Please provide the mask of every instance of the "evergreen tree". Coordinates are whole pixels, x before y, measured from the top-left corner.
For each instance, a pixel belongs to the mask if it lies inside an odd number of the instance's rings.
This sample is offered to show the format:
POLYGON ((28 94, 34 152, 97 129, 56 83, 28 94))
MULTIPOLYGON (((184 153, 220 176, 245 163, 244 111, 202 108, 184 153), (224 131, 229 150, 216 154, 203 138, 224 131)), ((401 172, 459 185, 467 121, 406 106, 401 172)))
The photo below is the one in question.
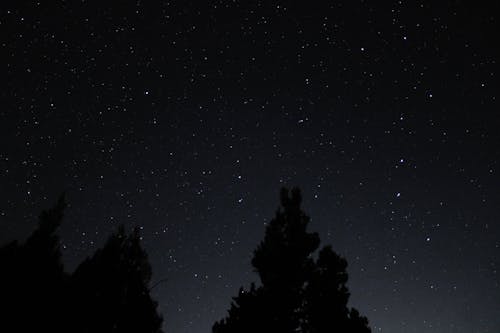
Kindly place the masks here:
POLYGON ((41 213, 37 229, 29 236, 25 243, 12 242, 0 248, 0 306, 2 313, 0 324, 0 332, 77 332, 161 333, 162 319, 156 311, 157 304, 151 299, 148 285, 152 274, 146 253, 141 246, 139 232, 136 228, 131 235, 126 235, 123 228, 111 236, 103 248, 82 263, 72 275, 65 274, 61 259, 60 242, 56 232, 61 223, 66 204, 63 195, 53 208, 41 213))
POLYGON ((56 232, 61 223, 66 205, 64 196, 61 196, 53 208, 41 213, 37 228, 24 244, 20 245, 15 241, 0 249, 0 259, 2 270, 0 277, 0 300, 1 308, 5 310, 1 326, 10 328, 15 327, 16 331, 22 332, 36 330, 56 332, 63 330, 63 323, 59 318, 63 310, 66 277, 61 260, 60 243, 56 232), (29 320, 25 319, 29 312, 29 320))
POLYGON ((214 324, 213 329, 213 333, 225 333, 234 332, 245 333, 266 332, 263 328, 270 320, 270 308, 264 297, 263 290, 262 288, 256 288, 254 283, 252 283, 250 289, 247 291, 242 288, 240 288, 238 296, 233 298, 234 302, 232 303, 228 313, 228 317, 214 324))
POLYGON ((303 311, 304 319, 302 327, 302 332, 315 333, 324 333, 336 331, 358 333, 369 333, 368 322, 365 317, 361 317, 356 309, 350 309, 347 305, 350 295, 346 286, 348 275, 346 271, 347 265, 347 261, 334 252, 330 246, 326 246, 320 252, 313 272, 305 288, 304 295, 304 306, 303 311))
POLYGON ((347 262, 336 254, 329 246, 321 250, 316 261, 312 258, 319 245, 318 234, 308 232, 307 227, 310 219, 300 208, 301 198, 300 189, 292 189, 291 196, 287 189, 281 189, 281 203, 282 209, 278 210, 275 217, 266 228, 265 237, 254 252, 252 264, 262 283, 258 288, 253 283, 248 291, 241 289, 239 295, 234 297, 227 317, 213 325, 213 333, 260 332, 287 333, 297 332, 310 333, 330 332, 369 333, 368 321, 355 310, 347 307, 349 295, 346 285, 348 276, 346 272, 347 262))
POLYGON ((75 318, 79 318, 77 332, 131 332, 156 333, 161 332, 162 317, 156 312, 157 304, 150 296, 149 287, 152 271, 145 250, 141 247, 139 231, 137 227, 131 235, 126 235, 123 226, 118 232, 110 237, 102 249, 98 250, 92 257, 84 261, 76 270, 71 279, 71 283, 74 299, 78 300, 75 309, 75 318))

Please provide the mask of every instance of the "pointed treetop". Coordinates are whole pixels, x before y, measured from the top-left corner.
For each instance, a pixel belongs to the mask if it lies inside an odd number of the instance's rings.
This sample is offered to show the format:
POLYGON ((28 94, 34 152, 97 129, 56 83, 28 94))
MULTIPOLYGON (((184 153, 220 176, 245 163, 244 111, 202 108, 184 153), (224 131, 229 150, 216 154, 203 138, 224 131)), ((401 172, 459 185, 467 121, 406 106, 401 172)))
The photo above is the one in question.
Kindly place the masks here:
POLYGON ((290 194, 288 189, 283 187, 281 190, 280 194, 281 204, 285 210, 287 210, 293 208, 297 209, 300 208, 302 197, 301 192, 299 188, 295 187, 291 190, 291 196, 288 194, 290 194))
POLYGON ((40 229, 51 231, 55 231, 60 224, 63 218, 65 207, 66 209, 67 205, 64 191, 60 196, 56 204, 51 208, 47 210, 42 211, 41 215, 39 217, 39 221, 40 229))

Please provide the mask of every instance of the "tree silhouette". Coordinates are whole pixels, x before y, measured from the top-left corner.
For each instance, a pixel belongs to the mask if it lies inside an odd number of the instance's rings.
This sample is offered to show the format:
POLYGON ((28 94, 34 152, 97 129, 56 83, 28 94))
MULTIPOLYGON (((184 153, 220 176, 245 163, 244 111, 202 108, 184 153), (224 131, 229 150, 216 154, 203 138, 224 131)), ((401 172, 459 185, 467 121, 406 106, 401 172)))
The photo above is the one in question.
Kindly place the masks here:
POLYGON ((73 292, 74 299, 78 300, 75 309, 77 318, 81 318, 78 332, 146 332, 156 333, 161 331, 162 317, 156 312, 157 304, 150 296, 149 287, 152 272, 147 255, 140 243, 140 236, 137 227, 130 235, 126 235, 123 226, 118 231, 110 237, 102 249, 98 250, 93 256, 80 264, 71 278, 71 288, 73 292))
POLYGON ((42 212, 39 218, 38 227, 23 245, 13 242, 0 249, 0 261, 2 268, 2 274, 0 274, 0 303, 3 310, 3 319, 1 325, 6 328, 16 327, 15 331, 50 331, 55 332, 62 331, 64 325, 62 320, 54 320, 62 314, 65 298, 65 289, 67 277, 63 269, 59 241, 56 232, 63 218, 63 213, 66 206, 64 195, 59 198, 56 205, 51 209, 42 212))
POLYGON ((261 332, 286 333, 296 332, 311 333, 330 332, 369 333, 368 320, 360 315, 358 311, 347 307, 349 293, 346 284, 348 277, 346 270, 347 262, 333 251, 331 247, 323 247, 315 261, 313 256, 319 245, 319 235, 306 231, 310 219, 300 208, 302 197, 299 189, 295 188, 290 192, 285 189, 281 189, 281 207, 272 221, 267 225, 264 239, 254 252, 252 264, 262 283, 258 288, 253 283, 248 291, 241 288, 238 296, 234 297, 227 317, 214 324, 212 333, 261 332))
POLYGON ((362 333, 369 333, 368 322, 365 317, 361 317, 356 309, 350 309, 346 306, 350 295, 346 286, 348 276, 346 271, 347 265, 347 261, 335 253, 330 246, 326 246, 319 253, 315 268, 309 280, 304 289, 304 309, 303 307, 304 320, 302 326, 302 331, 311 333, 332 332, 336 331, 362 333))
POLYGON ((149 287, 152 272, 145 250, 141 247, 139 231, 135 229, 130 235, 126 235, 123 227, 110 237, 102 249, 79 265, 72 275, 65 273, 61 259, 60 242, 56 232, 61 223, 66 205, 63 195, 52 209, 42 212, 37 229, 28 238, 23 245, 15 241, 0 248, 0 306, 2 313, 0 324, 0 331, 27 332, 117 332, 124 333, 133 332, 156 333, 161 332, 162 319, 156 310, 157 305, 150 296, 149 287))

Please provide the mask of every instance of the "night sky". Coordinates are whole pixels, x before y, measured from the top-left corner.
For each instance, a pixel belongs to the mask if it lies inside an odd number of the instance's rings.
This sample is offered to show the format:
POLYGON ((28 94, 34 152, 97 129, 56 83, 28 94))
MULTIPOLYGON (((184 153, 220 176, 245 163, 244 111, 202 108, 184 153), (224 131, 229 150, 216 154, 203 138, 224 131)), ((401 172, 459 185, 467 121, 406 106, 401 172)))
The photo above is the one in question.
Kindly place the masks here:
POLYGON ((349 261, 351 304, 367 316, 374 332, 500 332, 500 153, 498 5, 459 1, 304 1, 299 5, 284 1, 2 1, 0 18, 1 74, 0 105, 0 243, 27 237, 35 228, 39 211, 52 205, 64 190, 70 204, 60 231, 64 260, 68 271, 98 248, 119 225, 140 226, 154 272, 153 282, 167 278, 153 289, 167 333, 208 333, 214 321, 223 318, 239 288, 258 280, 249 262, 279 204, 279 187, 299 186, 303 192, 303 209, 312 219, 309 230, 319 232, 323 245, 329 244, 349 261))

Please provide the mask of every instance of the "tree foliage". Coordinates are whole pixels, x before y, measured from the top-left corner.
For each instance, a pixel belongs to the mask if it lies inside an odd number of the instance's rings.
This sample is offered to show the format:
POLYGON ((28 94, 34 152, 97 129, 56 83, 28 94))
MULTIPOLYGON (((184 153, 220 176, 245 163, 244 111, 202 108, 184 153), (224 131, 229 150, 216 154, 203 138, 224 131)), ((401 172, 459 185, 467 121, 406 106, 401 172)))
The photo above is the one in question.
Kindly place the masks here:
POLYGON ((98 250, 94 255, 86 260, 76 269, 71 279, 71 287, 74 299, 79 300, 75 308, 76 314, 84 319, 80 324, 81 332, 159 332, 162 320, 156 311, 157 303, 150 298, 149 287, 152 271, 146 253, 141 247, 139 232, 136 228, 132 234, 127 236, 122 226, 118 232, 110 237, 102 249, 98 250))
POLYGON ((134 332, 157 333, 161 332, 162 317, 156 311, 157 303, 150 298, 149 287, 152 272, 147 256, 140 243, 140 236, 137 229, 128 236, 123 227, 110 237, 103 248, 80 264, 72 275, 65 273, 61 259, 60 242, 56 232, 62 221, 66 203, 63 195, 53 208, 42 212, 37 228, 24 244, 13 242, 0 248, 0 306, 3 310, 0 326, 2 331, 26 332, 34 331, 51 332, 118 332, 123 333, 134 332))
POLYGON ((314 254, 319 246, 320 241, 317 233, 311 233, 306 230, 310 219, 300 208, 302 197, 299 189, 295 188, 290 192, 283 188, 281 192, 281 207, 266 228, 265 237, 254 252, 252 264, 261 281, 261 286, 251 285, 248 291, 241 288, 238 296, 234 297, 226 318, 214 324, 212 333, 261 332, 286 333, 296 332, 311 333, 336 332, 359 333, 369 333, 368 321, 357 310, 348 307, 349 292, 346 285, 348 279, 346 260, 335 253, 329 245, 321 249, 315 261, 314 254))
POLYGON ((1 325, 8 328, 15 327, 17 332, 25 332, 41 328, 51 331, 61 331, 64 324, 59 320, 53 319, 63 311, 65 299, 64 293, 67 280, 67 276, 64 272, 62 263, 58 237, 56 232, 62 220, 64 210, 66 206, 64 196, 61 196, 53 208, 42 212, 39 218, 38 228, 28 238, 25 243, 21 245, 16 242, 8 244, 0 249, 0 264, 2 268, 0 276, 0 300, 4 314, 1 325), (29 320, 25 317, 29 310, 29 320))

